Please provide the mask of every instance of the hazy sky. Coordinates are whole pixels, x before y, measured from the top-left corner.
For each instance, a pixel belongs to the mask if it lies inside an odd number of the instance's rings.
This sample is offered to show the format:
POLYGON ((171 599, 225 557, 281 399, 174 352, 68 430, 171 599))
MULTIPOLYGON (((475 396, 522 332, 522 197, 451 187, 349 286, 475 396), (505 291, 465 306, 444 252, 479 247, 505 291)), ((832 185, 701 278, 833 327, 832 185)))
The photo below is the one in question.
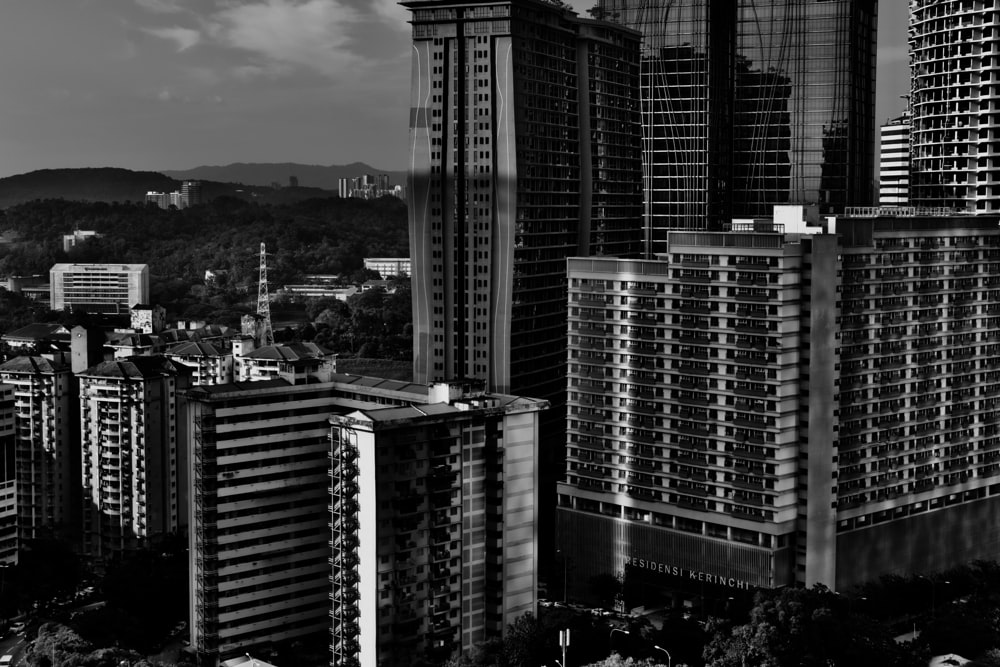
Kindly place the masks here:
MULTIPOLYGON (((408 13, 392 0, 4 0, 0 37, 4 55, 0 73, 0 176, 56 167, 114 166, 140 170, 178 169, 235 162, 293 162, 328 165, 364 161, 379 169, 403 169, 406 163, 410 59, 408 13)), ((882 0, 880 12, 879 103, 876 118, 879 123, 902 110, 900 95, 907 93, 905 0, 882 0)), ((593 5, 595 0, 569 0, 580 13, 593 5)))

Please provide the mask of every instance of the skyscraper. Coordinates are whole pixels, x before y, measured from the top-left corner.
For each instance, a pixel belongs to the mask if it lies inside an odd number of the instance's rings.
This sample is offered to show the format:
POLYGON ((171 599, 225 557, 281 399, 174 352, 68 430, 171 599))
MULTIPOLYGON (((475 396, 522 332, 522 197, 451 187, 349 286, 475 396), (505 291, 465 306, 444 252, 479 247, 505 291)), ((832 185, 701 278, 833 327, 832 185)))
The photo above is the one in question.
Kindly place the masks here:
POLYGON ((1000 92, 1000 61, 997 57, 996 37, 1000 22, 994 3, 972 3, 955 0, 910 0, 909 42, 911 75, 912 155, 911 200, 914 206, 959 208, 978 213, 1000 212, 1000 151, 998 147, 998 129, 1000 125, 996 100, 1000 92))
POLYGON ((464 377, 485 379, 490 389, 546 398, 561 394, 565 364, 565 258, 598 251, 610 255, 639 254, 638 206, 638 35, 614 25, 580 19, 572 12, 542 0, 484 1, 413 0, 404 3, 412 12, 414 50, 411 101, 411 163, 408 181, 414 311, 414 380, 420 382, 464 377))
POLYGON ((842 210, 846 206, 872 203, 872 157, 874 149, 875 0, 835 0, 819 3, 790 3, 785 0, 600 0, 597 14, 643 32, 642 92, 644 215, 650 254, 665 251, 666 229, 714 229, 732 217, 767 217, 776 203, 815 205, 821 213, 842 210))
MULTIPOLYGON (((566 257, 578 255, 640 256, 641 170, 638 95, 638 33, 616 24, 584 19, 557 3, 540 0, 413 0, 402 3, 412 11, 413 43, 410 132, 411 158, 408 180, 414 333, 414 381, 419 383, 468 378, 484 380, 488 390, 549 400, 552 407, 542 418, 542 442, 559 442, 564 428, 566 349, 566 257)), ((540 535, 551 542, 555 483, 562 466, 563 447, 547 446, 541 451, 540 535)))

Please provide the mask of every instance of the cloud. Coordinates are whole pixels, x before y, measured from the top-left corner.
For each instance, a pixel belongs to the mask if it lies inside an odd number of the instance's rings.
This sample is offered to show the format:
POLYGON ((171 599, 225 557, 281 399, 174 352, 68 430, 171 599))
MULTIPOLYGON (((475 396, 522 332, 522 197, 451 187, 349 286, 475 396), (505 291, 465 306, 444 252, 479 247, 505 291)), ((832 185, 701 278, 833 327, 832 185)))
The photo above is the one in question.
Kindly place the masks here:
MULTIPOLYGON (((206 32, 222 45, 248 51, 274 63, 308 68, 334 78, 354 77, 366 61, 352 51, 352 28, 362 21, 359 12, 343 4, 342 0, 265 0, 256 2, 227 5, 206 21, 206 32)), ((270 70, 269 63, 252 63, 251 66, 266 72, 270 70)))
POLYGON ((405 31, 410 31, 409 21, 411 13, 408 9, 400 5, 398 0, 371 0, 371 7, 376 14, 386 20, 385 22, 395 28, 405 31))
POLYGON ((160 13, 175 13, 184 11, 184 8, 180 6, 176 0, 135 0, 136 4, 149 11, 160 13))
POLYGON ((144 32, 175 43, 178 52, 184 51, 192 47, 201 41, 201 35, 198 30, 176 26, 165 28, 149 28, 143 29, 144 32))

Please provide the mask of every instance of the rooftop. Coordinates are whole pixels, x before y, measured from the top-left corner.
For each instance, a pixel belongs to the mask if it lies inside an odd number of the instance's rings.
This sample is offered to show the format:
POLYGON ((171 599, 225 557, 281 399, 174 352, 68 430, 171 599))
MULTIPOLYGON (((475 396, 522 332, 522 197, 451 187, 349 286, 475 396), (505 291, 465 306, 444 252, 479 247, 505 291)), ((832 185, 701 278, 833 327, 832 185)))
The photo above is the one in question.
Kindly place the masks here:
POLYGON ((9 340, 38 340, 42 339, 53 338, 69 340, 70 336, 70 332, 64 325, 57 323, 34 323, 4 334, 3 338, 9 340))
POLYGON ((17 356, 0 365, 0 372, 54 373, 70 369, 69 365, 61 362, 56 362, 44 357, 34 356, 17 356))
POLYGON ((266 360, 297 361, 307 359, 316 359, 330 356, 333 352, 311 342, 268 345, 254 350, 243 356, 246 358, 266 360))
POLYGON ((152 378, 170 375, 190 374, 190 369, 181 364, 177 364, 163 356, 134 356, 124 360, 106 361, 93 366, 78 374, 79 377, 137 379, 152 378))
POLYGON ((219 357, 230 355, 230 350, 226 347, 217 345, 211 342, 197 341, 184 341, 173 346, 165 353, 169 355, 184 356, 219 357))

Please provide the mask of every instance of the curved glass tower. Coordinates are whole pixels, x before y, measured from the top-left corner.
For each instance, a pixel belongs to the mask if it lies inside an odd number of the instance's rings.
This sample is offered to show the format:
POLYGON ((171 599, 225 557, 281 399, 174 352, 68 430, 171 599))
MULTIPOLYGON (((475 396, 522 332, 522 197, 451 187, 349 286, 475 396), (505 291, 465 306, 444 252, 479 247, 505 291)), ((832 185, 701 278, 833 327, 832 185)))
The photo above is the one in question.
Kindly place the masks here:
POLYGON ((909 42, 911 75, 911 201, 914 206, 959 208, 979 213, 1000 212, 1000 165, 998 145, 1000 126, 1000 48, 997 41, 1000 29, 1000 17, 995 4, 952 0, 910 0, 909 42))

